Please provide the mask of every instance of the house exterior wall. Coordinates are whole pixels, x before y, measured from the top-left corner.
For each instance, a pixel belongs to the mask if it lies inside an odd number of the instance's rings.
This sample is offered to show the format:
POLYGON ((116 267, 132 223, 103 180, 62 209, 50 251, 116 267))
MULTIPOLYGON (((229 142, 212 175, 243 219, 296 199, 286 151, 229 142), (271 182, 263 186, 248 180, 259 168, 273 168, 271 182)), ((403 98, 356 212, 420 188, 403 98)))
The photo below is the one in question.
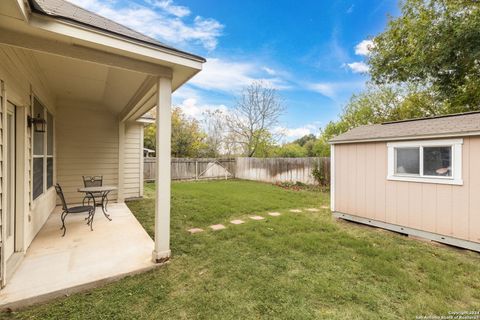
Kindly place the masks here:
MULTIPOLYGON (((85 102, 71 101, 60 101, 58 105, 56 134, 57 148, 57 179, 63 190, 67 203, 81 203, 85 194, 77 192, 78 188, 83 186, 82 176, 103 175, 103 184, 117 186, 118 182, 118 121, 115 115, 109 112, 103 107, 85 102)), ((117 192, 112 192, 109 197, 110 200, 117 200, 117 192)))
POLYGON ((142 167, 143 163, 143 124, 131 122, 133 123, 127 123, 125 127, 125 157, 124 180, 124 195, 125 199, 143 197, 141 190, 143 186, 143 171, 142 167))
POLYGON ((464 137, 463 141, 462 154, 462 171, 463 185, 451 185, 387 180, 387 142, 335 144, 335 169, 334 176, 335 186, 334 209, 338 212, 392 224, 480 243, 480 165, 480 137, 464 137))
MULTIPOLYGON (((103 175, 103 185, 119 186, 119 126, 118 117, 99 105, 95 105, 87 102, 71 101, 59 101, 58 106, 56 131, 57 151, 57 179, 63 190, 68 203, 81 203, 84 195, 76 190, 83 185, 82 176, 103 175)), ((141 188, 140 175, 142 142, 141 137, 143 127, 140 123, 132 123, 125 124, 124 155, 125 162, 124 173, 124 195, 126 199, 139 197, 141 188)), ((117 191, 109 193, 109 200, 117 201, 117 191)))
MULTIPOLYGON (((32 146, 31 131, 27 124, 27 116, 31 114, 31 94, 35 95, 55 117, 55 100, 48 88, 37 63, 31 54, 27 51, 3 45, 0 45, 0 80, 4 83, 5 93, 5 99, 17 106, 17 136, 22 129, 23 141, 17 141, 17 148, 23 149, 25 163, 20 164, 17 158, 17 166, 23 165, 24 172, 21 172, 22 179, 16 181, 17 190, 23 190, 23 200, 16 208, 18 214, 22 213, 21 222, 17 221, 21 228, 15 231, 21 233, 22 243, 16 243, 16 251, 25 251, 52 211, 55 205, 55 188, 51 188, 32 202, 31 187, 32 146)), ((0 190, 5 190, 3 174, 0 183, 0 190)), ((6 155, 1 151, 0 158, 2 164, 6 155)), ((1 109, 3 120, 5 109, 1 109)), ((2 150, 3 152, 3 139, 1 139, 2 150)), ((1 107, 6 108, 6 102, 1 107)), ((21 194, 17 193, 17 199, 21 194)), ((1 217, 5 217, 3 211, 1 217)))

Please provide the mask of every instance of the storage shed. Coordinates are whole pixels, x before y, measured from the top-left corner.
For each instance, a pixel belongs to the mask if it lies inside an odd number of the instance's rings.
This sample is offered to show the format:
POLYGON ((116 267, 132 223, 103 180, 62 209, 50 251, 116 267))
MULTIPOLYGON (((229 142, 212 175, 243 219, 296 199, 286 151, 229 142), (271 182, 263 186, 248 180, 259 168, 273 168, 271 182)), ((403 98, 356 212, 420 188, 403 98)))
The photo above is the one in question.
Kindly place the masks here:
POLYGON ((331 140, 331 209, 335 217, 383 228, 402 233, 421 237, 480 252, 480 112, 466 113, 385 123, 358 127, 336 137, 331 140))

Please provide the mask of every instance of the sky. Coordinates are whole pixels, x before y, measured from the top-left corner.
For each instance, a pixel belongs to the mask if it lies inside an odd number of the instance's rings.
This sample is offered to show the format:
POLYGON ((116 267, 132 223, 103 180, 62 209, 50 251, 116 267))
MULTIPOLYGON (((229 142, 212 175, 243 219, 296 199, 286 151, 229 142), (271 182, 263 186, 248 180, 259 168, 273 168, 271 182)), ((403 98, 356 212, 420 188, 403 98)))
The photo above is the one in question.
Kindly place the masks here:
POLYGON ((320 0, 304 1, 282 0, 147 0, 69 0, 72 2, 177 48, 202 56, 207 59, 202 71, 173 94, 173 104, 180 107, 190 117, 201 119, 203 111, 216 109, 227 110, 232 107, 244 87, 257 80, 277 89, 286 109, 276 130, 284 132, 284 143, 310 133, 318 135, 321 127, 336 119, 352 94, 361 92, 369 78, 366 63, 370 39, 384 30, 390 16, 399 16, 397 0, 320 0))

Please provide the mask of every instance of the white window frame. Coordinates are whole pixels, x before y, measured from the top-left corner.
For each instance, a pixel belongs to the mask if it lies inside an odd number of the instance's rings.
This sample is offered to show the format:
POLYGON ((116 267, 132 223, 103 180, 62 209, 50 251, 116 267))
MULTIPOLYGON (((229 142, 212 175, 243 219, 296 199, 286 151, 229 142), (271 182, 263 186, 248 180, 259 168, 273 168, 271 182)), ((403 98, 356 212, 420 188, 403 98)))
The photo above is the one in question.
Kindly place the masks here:
POLYGON ((34 113, 34 101, 35 99, 42 105, 43 109, 43 119, 47 120, 47 115, 49 112, 52 116, 52 126, 53 136, 52 155, 48 155, 48 144, 47 137, 49 128, 46 123, 46 131, 42 134, 43 146, 43 155, 38 155, 34 154, 34 148, 35 138, 34 125, 30 128, 31 132, 31 159, 32 159, 30 168, 31 172, 31 188, 30 193, 31 195, 30 200, 32 204, 36 203, 40 199, 54 187, 56 182, 55 177, 55 117, 53 113, 46 107, 37 95, 33 94, 31 101, 31 108, 30 113, 33 117, 37 116, 34 113), (35 198, 33 194, 34 159, 39 158, 43 159, 43 182, 42 180, 43 189, 42 193, 35 198), (47 187, 47 163, 49 158, 53 159, 53 183, 51 187, 47 187))
POLYGON ((388 165, 387 180, 402 181, 428 183, 458 185, 463 185, 462 172, 462 153, 463 139, 444 139, 440 140, 429 140, 407 141, 387 143, 388 161, 388 165), (452 175, 448 177, 446 176, 431 176, 423 175, 423 148, 426 147, 440 147, 438 146, 451 147, 452 149, 452 157, 451 161, 452 175), (401 174, 395 173, 395 148, 418 148, 420 149, 419 156, 420 174, 401 174))

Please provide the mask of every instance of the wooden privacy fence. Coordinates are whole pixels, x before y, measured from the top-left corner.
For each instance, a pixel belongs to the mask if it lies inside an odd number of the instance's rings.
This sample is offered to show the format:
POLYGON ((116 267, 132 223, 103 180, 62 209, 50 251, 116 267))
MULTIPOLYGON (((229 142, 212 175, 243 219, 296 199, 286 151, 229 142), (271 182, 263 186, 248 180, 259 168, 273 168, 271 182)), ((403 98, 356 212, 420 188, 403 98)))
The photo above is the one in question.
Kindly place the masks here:
MULTIPOLYGON (((233 178, 235 169, 235 159, 198 158, 200 159, 186 158, 172 158, 171 165, 171 176, 172 180, 190 180, 213 179, 226 179, 233 178)), ((155 164, 156 158, 144 158, 144 181, 154 181, 156 173, 155 164)))
POLYGON ((312 173, 315 167, 318 169, 323 179, 325 185, 329 185, 330 181, 330 158, 309 157, 311 158, 236 158, 236 164, 235 177, 241 179, 261 181, 274 183, 281 182, 300 182, 306 184, 312 185, 317 183, 312 173))
MULTIPOLYGON (((235 178, 275 183, 280 182, 299 182, 307 184, 318 184, 312 173, 315 167, 319 170, 320 175, 323 179, 325 185, 329 185, 330 179, 330 158, 246 158, 226 159, 204 158, 195 159, 191 158, 172 158, 172 165, 171 170, 172 180, 224 179, 235 178)), ((153 181, 155 178, 155 158, 144 158, 144 177, 145 181, 153 181)))

